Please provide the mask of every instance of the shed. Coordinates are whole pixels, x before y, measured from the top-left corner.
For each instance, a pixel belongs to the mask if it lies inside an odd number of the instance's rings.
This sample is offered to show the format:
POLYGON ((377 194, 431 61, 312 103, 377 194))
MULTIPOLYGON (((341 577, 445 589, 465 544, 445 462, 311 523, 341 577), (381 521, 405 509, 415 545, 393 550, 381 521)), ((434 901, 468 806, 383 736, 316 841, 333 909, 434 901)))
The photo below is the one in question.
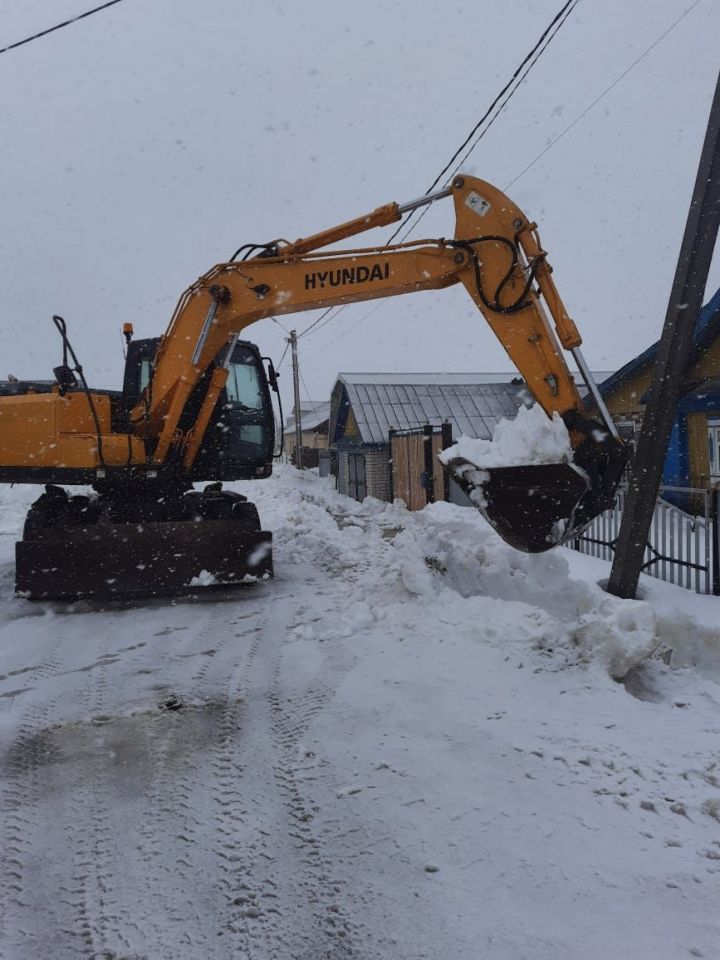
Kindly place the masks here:
POLYGON ((509 374, 492 375, 480 373, 340 373, 332 392, 330 408, 329 445, 336 453, 338 490, 359 500, 370 495, 382 500, 390 500, 392 492, 389 459, 389 436, 391 431, 414 430, 428 424, 439 428, 443 423, 451 423, 454 436, 465 435, 485 439, 491 439, 494 428, 501 418, 513 419, 528 394, 523 382, 509 374))

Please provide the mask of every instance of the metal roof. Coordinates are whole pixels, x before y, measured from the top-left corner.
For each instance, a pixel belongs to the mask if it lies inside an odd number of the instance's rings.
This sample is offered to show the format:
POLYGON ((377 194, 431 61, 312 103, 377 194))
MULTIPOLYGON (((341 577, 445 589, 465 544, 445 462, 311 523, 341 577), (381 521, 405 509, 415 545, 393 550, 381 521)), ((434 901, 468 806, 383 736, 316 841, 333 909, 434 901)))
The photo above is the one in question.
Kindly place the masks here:
POLYGON ((497 423, 502 418, 514 418, 528 392, 523 384, 504 382, 487 383, 483 374, 340 374, 333 393, 333 409, 331 415, 331 441, 336 443, 339 419, 337 405, 344 400, 342 388, 356 419, 363 443, 388 443, 388 431, 414 428, 427 424, 439 426, 444 422, 452 423, 454 435, 465 435, 489 440, 497 423))
MULTIPOLYGON (((346 383, 379 384, 487 384, 508 383, 519 377, 518 370, 509 371, 474 373, 369 373, 339 373, 337 377, 346 383)), ((604 380, 611 375, 612 371, 592 371, 596 383, 604 380)), ((578 385, 585 384, 579 371, 571 370, 571 375, 578 385)))

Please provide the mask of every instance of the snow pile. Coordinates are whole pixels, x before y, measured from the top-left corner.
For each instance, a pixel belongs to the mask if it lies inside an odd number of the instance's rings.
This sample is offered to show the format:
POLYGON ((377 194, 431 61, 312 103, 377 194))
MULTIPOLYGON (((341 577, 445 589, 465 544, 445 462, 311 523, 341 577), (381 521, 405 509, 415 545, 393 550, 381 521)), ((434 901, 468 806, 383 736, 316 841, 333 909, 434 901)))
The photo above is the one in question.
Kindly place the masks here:
POLYGON ((536 404, 530 407, 521 407, 514 420, 503 419, 498 422, 491 441, 463 436, 454 444, 439 455, 440 462, 447 464, 454 458, 464 459, 480 469, 548 463, 572 463, 573 454, 567 429, 559 414, 555 413, 550 419, 540 405, 536 404))
POLYGON ((412 516, 394 540, 387 578, 395 568, 404 587, 411 594, 442 605, 446 616, 451 610, 454 622, 473 622, 479 642, 496 642, 507 648, 517 646, 549 652, 564 665, 598 661, 613 678, 621 678, 652 655, 661 644, 657 620, 650 605, 641 601, 622 601, 606 593, 597 584, 572 578, 566 552, 535 555, 523 554, 507 546, 475 512, 439 502, 412 516))
MULTIPOLYGON (((446 503, 435 503, 414 514, 400 504, 387 504, 369 497, 361 504, 336 493, 331 480, 293 471, 277 479, 283 493, 265 497, 270 486, 255 485, 253 492, 266 528, 274 529, 275 547, 294 562, 312 563, 329 577, 348 576, 352 585, 343 602, 339 630, 345 638, 385 617, 402 624, 408 617, 408 601, 432 619, 437 606, 452 623, 475 636, 477 641, 551 655, 559 668, 598 663, 615 679, 620 679, 668 645, 676 649, 676 637, 686 636, 682 650, 702 649, 705 664, 720 663, 720 645, 707 638, 700 639, 701 628, 687 615, 681 617, 657 614, 648 602, 621 600, 606 593, 593 579, 572 574, 574 566, 586 559, 564 549, 538 555, 524 554, 506 545, 478 512, 446 503)), ((336 622, 314 628, 319 639, 328 639, 338 627, 336 622)))

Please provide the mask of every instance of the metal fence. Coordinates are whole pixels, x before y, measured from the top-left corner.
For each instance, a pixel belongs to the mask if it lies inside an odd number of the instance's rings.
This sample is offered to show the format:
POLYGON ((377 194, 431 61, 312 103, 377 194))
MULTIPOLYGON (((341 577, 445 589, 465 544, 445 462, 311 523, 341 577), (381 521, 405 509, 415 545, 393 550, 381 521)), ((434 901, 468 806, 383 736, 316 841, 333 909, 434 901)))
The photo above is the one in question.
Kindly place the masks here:
MULTIPOLYGON (((660 579, 705 594, 720 594, 720 525, 718 518, 720 492, 699 488, 685 488, 661 486, 643 559, 643 572, 660 579), (666 495, 692 500, 698 512, 692 515, 665 499, 666 495)), ((617 492, 613 508, 597 516, 580 537, 567 544, 580 552, 608 560, 612 560, 623 514, 626 492, 622 489, 617 492)))

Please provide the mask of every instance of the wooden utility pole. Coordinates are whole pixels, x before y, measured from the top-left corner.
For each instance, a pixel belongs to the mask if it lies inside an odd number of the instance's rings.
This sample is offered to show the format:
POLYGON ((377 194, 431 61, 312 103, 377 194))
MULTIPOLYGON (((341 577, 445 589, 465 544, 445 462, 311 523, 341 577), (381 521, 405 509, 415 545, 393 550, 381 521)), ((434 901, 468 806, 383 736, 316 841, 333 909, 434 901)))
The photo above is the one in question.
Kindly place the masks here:
POLYGON ((295 453, 296 465, 298 469, 303 469, 302 430, 300 404, 299 373, 297 347, 297 339, 296 330, 291 330, 289 340, 291 348, 293 375, 294 397, 295 443, 295 453))
POLYGON ((663 467, 681 388, 684 382, 694 342, 695 329, 701 306, 720 222, 720 79, 719 75, 712 105, 691 203, 654 369, 650 393, 636 452, 633 461, 628 493, 607 591, 623 598, 635 597, 649 530, 661 481, 663 467))

